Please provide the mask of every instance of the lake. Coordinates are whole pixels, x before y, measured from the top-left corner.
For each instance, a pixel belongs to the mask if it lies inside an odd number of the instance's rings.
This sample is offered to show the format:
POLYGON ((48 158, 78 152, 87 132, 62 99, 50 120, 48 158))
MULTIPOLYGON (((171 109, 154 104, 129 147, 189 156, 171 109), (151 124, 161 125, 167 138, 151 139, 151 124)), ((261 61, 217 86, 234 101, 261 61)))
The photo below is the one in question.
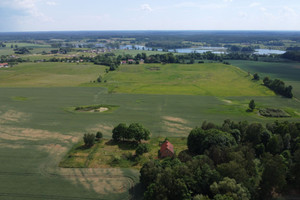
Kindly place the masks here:
MULTIPOLYGON (((227 50, 227 48, 223 47, 210 47, 200 46, 202 47, 192 48, 186 48, 172 49, 168 49, 168 52, 187 53, 194 53, 192 52, 200 53, 204 53, 210 51, 215 54, 224 54, 228 53, 227 50)), ((278 55, 283 54, 287 51, 278 50, 266 49, 255 49, 255 50, 254 54, 261 55, 269 55, 274 54, 278 55)), ((134 50, 132 49, 141 50, 152 51, 153 49, 149 47, 147 47, 140 45, 120 45, 120 48, 118 49, 123 49, 134 50)), ((157 49, 157 51, 163 51, 163 49, 157 49)))

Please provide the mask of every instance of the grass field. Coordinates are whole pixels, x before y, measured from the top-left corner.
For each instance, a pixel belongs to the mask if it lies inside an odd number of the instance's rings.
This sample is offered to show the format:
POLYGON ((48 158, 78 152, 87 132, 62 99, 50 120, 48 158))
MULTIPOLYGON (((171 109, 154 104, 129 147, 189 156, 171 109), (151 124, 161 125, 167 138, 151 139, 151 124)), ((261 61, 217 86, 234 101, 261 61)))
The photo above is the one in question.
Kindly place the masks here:
POLYGON ((288 85, 292 85, 293 87, 293 91, 294 95, 298 98, 300 98, 300 63, 298 62, 292 62, 278 63, 266 62, 244 61, 230 61, 230 63, 246 71, 250 71, 252 73, 259 73, 259 74, 262 79, 267 76, 268 76, 273 79, 278 78, 282 80, 288 85))
POLYGON ((107 87, 111 92, 141 94, 168 94, 193 95, 216 96, 270 96, 274 95, 272 91, 260 85, 260 82, 252 81, 250 76, 245 72, 235 67, 222 64, 212 63, 208 63, 206 64, 183 65, 181 64, 169 64, 165 65, 157 64, 131 65, 121 65, 119 70, 107 74, 102 78, 108 82, 101 84, 105 87, 107 87))
MULTIPOLYGON (((135 150, 138 143, 125 141, 115 142, 111 140, 107 139, 103 139, 99 142, 95 142, 94 146, 88 149, 85 148, 82 140, 72 148, 61 162, 60 165, 61 167, 72 168, 76 167, 79 168, 131 168, 140 169, 144 163, 150 160, 154 159, 158 159, 158 151, 161 143, 166 138, 160 137, 155 137, 145 142, 148 144, 150 151, 137 158, 133 158, 135 155, 135 150)), ((174 146, 175 154, 187 149, 187 137, 168 137, 168 139, 174 146)))
POLYGON ((55 87, 59 86, 64 87, 75 86, 79 86, 80 84, 96 80, 100 73, 103 73, 106 67, 97 65, 89 64, 63 63, 23 63, 15 66, 11 68, 5 69, 0 69, 0 87, 55 87))
MULTIPOLYGON (((231 119, 236 121, 245 120, 264 123, 276 120, 259 116, 257 112, 251 113, 246 112, 250 99, 254 98, 258 107, 275 107, 288 111, 293 117, 287 120, 294 121, 299 121, 300 109, 299 102, 294 99, 288 99, 270 94, 265 88, 245 77, 246 73, 230 66, 219 64, 185 66, 179 65, 158 65, 122 66, 118 72, 110 72, 104 76, 108 80, 107 84, 121 86, 114 91, 123 92, 117 89, 129 88, 129 92, 135 94, 117 93, 109 93, 105 87, 105 83, 97 84, 89 83, 105 72, 105 67, 87 64, 47 63, 27 63, 18 65, 9 69, 0 69, 0 188, 0 199, 29 199, 129 199, 134 195, 140 196, 139 189, 134 187, 139 179, 139 174, 138 170, 123 168, 59 168, 58 165, 70 149, 81 140, 84 133, 102 131, 106 140, 110 138, 112 128, 121 122, 129 124, 135 122, 141 123, 150 130, 152 137, 174 137, 179 139, 187 136, 192 128, 199 126, 205 120, 221 124, 224 119, 231 119), (211 86, 215 91, 204 95, 160 94, 153 94, 152 89, 159 93, 172 91, 172 84, 182 83, 195 94, 198 89, 188 82, 195 81, 194 85, 210 87, 204 84, 212 77, 211 86), (111 105, 120 106, 116 110, 106 113, 85 113, 69 112, 67 108, 87 105, 111 105), (258 90, 249 89, 257 96, 246 96, 247 92, 243 91, 235 96, 217 88, 217 79, 237 93, 236 87, 240 87, 244 90, 248 87, 258 87, 258 90), (222 75, 215 77, 214 73, 233 76, 226 81, 222 75), (148 70, 149 66, 160 67, 159 71, 148 70), (166 89, 160 90, 163 84, 167 85, 166 89), (229 83, 236 80, 235 85, 229 83), (140 78, 136 72, 141 72, 140 78), (120 81, 117 84, 111 80, 120 81), (142 85, 143 80, 148 84, 142 85), (140 90, 143 94, 136 94, 140 90), (200 67, 206 67, 206 71, 200 67), (198 75, 192 76, 192 72, 198 75)), ((94 154, 92 161, 88 166, 99 166, 98 154, 94 154)), ((180 92, 188 91, 181 87, 180 92)))

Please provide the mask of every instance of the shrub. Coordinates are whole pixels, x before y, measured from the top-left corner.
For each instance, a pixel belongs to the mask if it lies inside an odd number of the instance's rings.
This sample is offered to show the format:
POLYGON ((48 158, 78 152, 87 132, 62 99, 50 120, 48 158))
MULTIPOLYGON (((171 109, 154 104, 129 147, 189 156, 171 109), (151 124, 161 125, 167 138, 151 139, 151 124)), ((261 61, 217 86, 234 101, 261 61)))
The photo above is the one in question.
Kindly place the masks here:
POLYGON ((85 133, 83 138, 84 140, 85 146, 88 147, 92 147, 94 145, 95 139, 95 134, 87 133, 85 133))
POLYGON ((136 155, 139 156, 143 154, 144 153, 150 152, 148 151, 150 150, 148 145, 146 144, 139 144, 136 150, 136 155))
POLYGON ((102 138, 103 138, 103 136, 102 132, 98 131, 96 134, 96 139, 99 140, 102 138))

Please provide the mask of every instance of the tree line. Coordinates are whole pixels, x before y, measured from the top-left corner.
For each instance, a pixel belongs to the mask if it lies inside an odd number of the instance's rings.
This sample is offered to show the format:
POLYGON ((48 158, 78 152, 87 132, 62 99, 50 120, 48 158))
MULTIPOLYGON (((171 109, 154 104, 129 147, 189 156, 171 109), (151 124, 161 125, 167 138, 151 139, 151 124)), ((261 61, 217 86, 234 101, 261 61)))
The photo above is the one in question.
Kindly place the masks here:
POLYGON ((272 90, 276 93, 288 98, 292 98, 293 96, 292 89, 294 88, 291 85, 287 86, 284 85, 286 84, 282 81, 278 79, 272 80, 268 77, 265 77, 263 80, 264 85, 272 90))
POLYGON ((259 123, 249 123, 246 121, 235 122, 230 120, 225 120, 221 126, 208 122, 204 122, 201 126, 194 129, 190 132, 187 142, 188 150, 180 152, 176 158, 167 158, 163 160, 152 160, 144 164, 140 171, 140 180, 145 190, 144 195, 144 199, 149 200, 167 199, 220 200, 243 200, 272 199, 274 195, 283 194, 289 189, 300 190, 300 175, 299 171, 300 163, 300 123, 275 121, 274 123, 269 123, 265 126, 259 123))

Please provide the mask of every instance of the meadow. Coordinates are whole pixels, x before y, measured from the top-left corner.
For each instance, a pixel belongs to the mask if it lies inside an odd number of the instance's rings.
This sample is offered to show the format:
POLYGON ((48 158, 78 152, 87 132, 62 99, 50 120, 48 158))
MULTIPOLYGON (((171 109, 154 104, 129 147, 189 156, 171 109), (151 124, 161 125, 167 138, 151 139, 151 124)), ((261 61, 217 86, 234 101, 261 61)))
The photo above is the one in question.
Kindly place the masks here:
MULTIPOLYGON (((276 107, 288 111, 293 117, 287 120, 294 121, 299 121, 299 102, 294 99, 288 99, 277 96, 257 82, 253 82, 246 72, 235 67, 221 64, 169 65, 122 65, 118 71, 105 74, 105 67, 91 64, 61 63, 23 63, 8 69, 0 69, 0 164, 1 188, 0 199, 129 199, 133 197, 140 197, 139 188, 134 187, 139 180, 139 173, 137 169, 119 168, 58 168, 59 164, 74 144, 78 144, 86 132, 95 133, 99 131, 103 132, 105 139, 110 139, 112 128, 121 122, 129 124, 135 122, 141 123, 149 129, 153 138, 175 137, 180 138, 188 136, 191 129, 200 125, 205 120, 220 124, 227 118, 237 121, 246 120, 253 122, 258 121, 263 123, 274 122, 275 118, 265 118, 258 115, 256 111, 252 113, 246 112, 250 99, 254 98, 258 107, 276 107), (95 113, 86 113, 70 112, 67 108, 86 105, 114 105, 119 107, 111 112, 95 113), (100 73, 107 82, 93 83, 100 73), (148 70, 159 67, 161 70, 148 70)), ((99 167, 98 162, 88 165, 99 167)), ((95 154, 95 162, 100 155, 95 154)))
POLYGON ((130 65, 121 65, 119 70, 104 75, 103 79, 107 82, 102 85, 108 88, 111 92, 135 94, 161 94, 168 95, 172 94, 183 95, 221 96, 270 96, 275 95, 271 91, 254 81, 251 81, 252 76, 248 76, 246 72, 232 66, 216 63, 209 63, 205 64, 196 64, 192 65, 178 64, 168 64, 164 65, 158 64, 130 65))

